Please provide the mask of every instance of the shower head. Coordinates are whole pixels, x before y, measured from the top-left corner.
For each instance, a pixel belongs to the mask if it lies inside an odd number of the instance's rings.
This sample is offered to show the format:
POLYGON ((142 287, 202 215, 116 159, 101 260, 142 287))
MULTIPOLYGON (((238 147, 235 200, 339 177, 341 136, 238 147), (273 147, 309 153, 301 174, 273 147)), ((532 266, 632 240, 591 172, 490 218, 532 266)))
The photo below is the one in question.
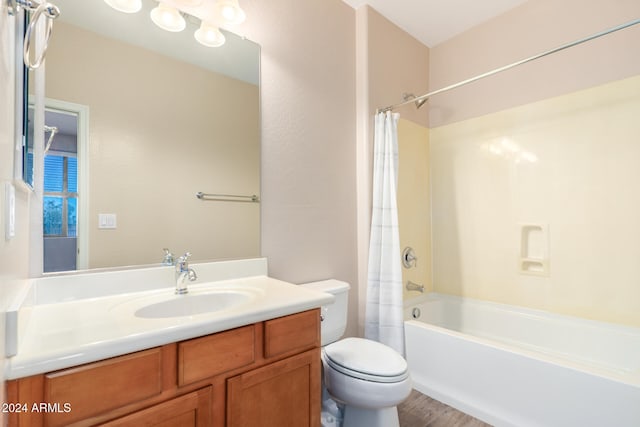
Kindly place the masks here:
MULTIPOLYGON (((412 93, 403 93, 403 99, 405 102, 414 99, 418 98, 412 93)), ((429 98, 423 98, 415 101, 416 108, 418 109, 422 107, 426 102, 429 98)))
POLYGON ((415 101, 416 108, 418 109, 420 108, 427 102, 428 98, 425 98, 415 101))

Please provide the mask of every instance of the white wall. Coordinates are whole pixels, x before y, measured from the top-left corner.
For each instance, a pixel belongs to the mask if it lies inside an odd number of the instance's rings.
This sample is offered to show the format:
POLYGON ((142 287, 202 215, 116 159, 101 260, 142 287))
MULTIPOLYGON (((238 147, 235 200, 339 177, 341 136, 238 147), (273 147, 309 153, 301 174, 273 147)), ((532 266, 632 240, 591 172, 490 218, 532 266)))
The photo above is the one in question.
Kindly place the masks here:
MULTIPOLYGON (((0 354, 1 366, 4 367, 5 339, 5 321, 4 314, 9 304, 23 284, 21 279, 28 276, 28 210, 29 196, 27 192, 16 189, 16 237, 10 240, 5 240, 5 190, 4 183, 12 181, 13 173, 14 121, 14 48, 14 19, 8 16, 4 1, 0 7, 0 354)), ((0 401, 4 401, 4 368, 0 376, 0 401)), ((0 421, 3 421, 4 415, 2 413, 0 421)))

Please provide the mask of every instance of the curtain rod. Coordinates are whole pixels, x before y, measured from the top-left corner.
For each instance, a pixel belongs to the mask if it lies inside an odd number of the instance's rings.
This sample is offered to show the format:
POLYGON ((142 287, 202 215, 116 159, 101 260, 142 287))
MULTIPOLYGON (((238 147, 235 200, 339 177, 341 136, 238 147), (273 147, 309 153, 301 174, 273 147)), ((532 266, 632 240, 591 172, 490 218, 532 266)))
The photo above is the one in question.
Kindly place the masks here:
POLYGON ((635 25, 640 24, 640 18, 635 20, 619 25, 592 35, 560 46, 518 61, 505 66, 500 67, 490 71, 442 88, 397 104, 377 109, 377 113, 390 111, 405 105, 425 100, 434 95, 442 93, 462 86, 493 75, 552 54, 583 43, 635 25))

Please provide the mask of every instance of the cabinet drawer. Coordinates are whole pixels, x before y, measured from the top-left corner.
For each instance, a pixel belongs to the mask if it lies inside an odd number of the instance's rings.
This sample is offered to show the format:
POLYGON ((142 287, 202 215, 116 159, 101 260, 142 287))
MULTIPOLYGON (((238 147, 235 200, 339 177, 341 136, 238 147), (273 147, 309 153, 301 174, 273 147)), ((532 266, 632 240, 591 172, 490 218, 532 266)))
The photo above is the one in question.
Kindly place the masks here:
POLYGON ((255 326, 251 325, 184 342, 178 343, 178 382, 180 386, 211 377, 242 366, 250 365, 255 359, 255 326))
POLYGON ((265 322, 265 357, 268 358, 295 351, 300 352, 320 345, 320 317, 318 309, 312 310, 283 317, 271 320, 265 322))
POLYGON ((66 370, 55 372, 44 376, 44 401, 57 404, 63 409, 65 404, 69 404, 70 412, 45 413, 45 425, 50 426, 66 425, 74 421, 90 417, 128 404, 137 402, 160 394, 162 390, 162 353, 160 348, 155 348, 66 370))

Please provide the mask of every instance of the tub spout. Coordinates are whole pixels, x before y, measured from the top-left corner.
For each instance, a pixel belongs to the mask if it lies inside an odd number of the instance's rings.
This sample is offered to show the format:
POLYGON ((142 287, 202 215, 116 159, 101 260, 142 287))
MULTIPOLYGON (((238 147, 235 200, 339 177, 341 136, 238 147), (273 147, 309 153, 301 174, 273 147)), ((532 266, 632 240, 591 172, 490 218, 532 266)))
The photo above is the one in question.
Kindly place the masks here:
POLYGON ((422 293, 424 293, 424 285, 422 285, 415 283, 411 281, 407 281, 406 285, 405 286, 407 290, 412 291, 418 291, 422 293))

